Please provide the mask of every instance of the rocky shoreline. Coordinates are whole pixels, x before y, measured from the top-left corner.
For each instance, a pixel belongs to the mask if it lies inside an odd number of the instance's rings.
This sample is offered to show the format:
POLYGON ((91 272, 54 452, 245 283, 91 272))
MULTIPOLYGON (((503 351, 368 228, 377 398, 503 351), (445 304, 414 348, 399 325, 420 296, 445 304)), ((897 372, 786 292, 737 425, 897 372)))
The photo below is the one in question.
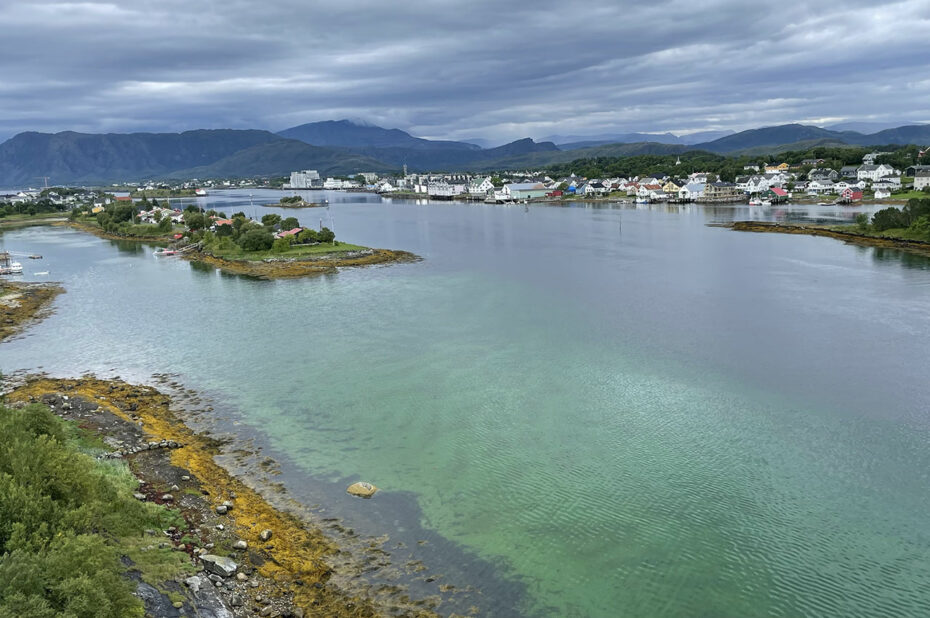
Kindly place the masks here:
POLYGON ((351 267, 415 262, 423 259, 411 252, 382 249, 368 249, 363 251, 355 251, 327 254, 318 257, 300 258, 274 258, 263 260, 236 260, 219 257, 206 252, 190 252, 182 255, 185 259, 210 265, 231 274, 253 276, 266 279, 294 278, 332 273, 343 267, 351 267))
MULTIPOLYGON (((140 483, 133 496, 181 512, 185 525, 151 531, 151 550, 184 552, 189 559, 189 569, 155 582, 146 579, 128 557, 124 557, 128 576, 138 581, 136 594, 145 602, 147 614, 157 616, 366 616, 397 615, 421 617, 434 616, 439 599, 410 600, 399 588, 390 594, 370 595, 353 593, 332 582, 345 580, 335 571, 345 569, 346 553, 321 531, 294 515, 272 507, 258 492, 215 462, 224 443, 190 429, 175 412, 171 398, 154 388, 87 376, 77 379, 54 379, 42 376, 16 377, 14 387, 6 394, 7 405, 18 407, 33 403, 46 404, 54 413, 102 439, 109 449, 97 458, 124 460, 140 483)), ((371 556, 353 568, 370 568, 371 556)), ((373 545, 371 551, 385 553, 373 545)))
POLYGON ((930 242, 915 240, 888 238, 874 236, 849 230, 840 230, 825 226, 805 224, 790 224, 770 222, 748 221, 737 221, 719 226, 739 231, 771 233, 794 234, 829 237, 852 244, 869 247, 895 249, 930 257, 930 242))
POLYGON ((0 279, 0 341, 16 334, 29 324, 42 319, 50 313, 50 305, 57 295, 65 291, 62 287, 53 283, 28 283, 7 281, 0 279))

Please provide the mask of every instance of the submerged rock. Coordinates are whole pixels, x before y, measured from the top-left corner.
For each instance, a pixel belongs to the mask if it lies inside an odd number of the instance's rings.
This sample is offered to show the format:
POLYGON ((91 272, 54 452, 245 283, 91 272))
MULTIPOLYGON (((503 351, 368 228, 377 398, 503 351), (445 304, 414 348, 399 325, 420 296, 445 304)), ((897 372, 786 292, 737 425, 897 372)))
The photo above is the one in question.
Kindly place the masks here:
POLYGON ((358 497, 369 498, 375 494, 378 490, 378 488, 372 484, 367 482, 355 482, 347 488, 347 493, 358 497))

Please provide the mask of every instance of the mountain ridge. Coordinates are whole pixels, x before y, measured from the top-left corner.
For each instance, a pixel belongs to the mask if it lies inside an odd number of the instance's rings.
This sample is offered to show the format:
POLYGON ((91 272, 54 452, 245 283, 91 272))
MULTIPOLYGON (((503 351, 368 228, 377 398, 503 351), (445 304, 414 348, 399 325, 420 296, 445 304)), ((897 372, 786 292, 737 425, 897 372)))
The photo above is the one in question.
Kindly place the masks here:
POLYGON ((626 143, 584 143, 568 150, 550 142, 525 138, 490 149, 468 143, 417 138, 403 131, 343 120, 301 125, 276 133, 254 129, 200 129, 178 133, 116 133, 94 134, 65 131, 57 133, 22 132, 0 144, 0 186, 30 185, 43 176, 58 184, 85 184, 165 178, 238 177, 261 175, 285 175, 296 169, 317 169, 326 175, 349 175, 363 171, 386 172, 407 168, 411 171, 481 171, 540 167, 581 158, 646 154, 673 154, 697 150, 730 156, 757 156, 816 146, 884 146, 909 144, 930 145, 930 125, 904 125, 867 134, 798 124, 779 125, 743 131, 696 144, 642 142, 626 143), (318 145, 285 136, 298 134, 327 143, 318 145))

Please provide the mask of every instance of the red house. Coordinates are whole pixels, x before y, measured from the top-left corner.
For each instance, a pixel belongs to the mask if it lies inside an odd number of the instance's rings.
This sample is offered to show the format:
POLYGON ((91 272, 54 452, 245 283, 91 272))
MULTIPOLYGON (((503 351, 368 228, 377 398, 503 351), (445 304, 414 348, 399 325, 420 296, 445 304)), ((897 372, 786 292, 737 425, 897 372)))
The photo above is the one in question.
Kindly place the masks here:
POLYGON ((841 197, 844 201, 848 202, 852 202, 861 201, 863 197, 863 192, 857 189, 847 188, 842 192, 841 197))

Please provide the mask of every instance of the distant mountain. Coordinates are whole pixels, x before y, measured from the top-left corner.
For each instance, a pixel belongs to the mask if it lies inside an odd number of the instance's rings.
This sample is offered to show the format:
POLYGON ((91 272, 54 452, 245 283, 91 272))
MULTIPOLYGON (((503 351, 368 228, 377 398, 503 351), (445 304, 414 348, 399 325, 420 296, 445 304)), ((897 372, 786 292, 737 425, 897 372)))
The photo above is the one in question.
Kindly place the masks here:
POLYGON ((516 154, 501 158, 478 161, 472 164, 469 169, 480 171, 487 171, 513 169, 531 169, 543 167, 559 163, 564 163, 583 158, 608 157, 625 157, 652 154, 665 155, 682 153, 690 148, 679 144, 664 144, 643 142, 630 144, 608 144, 573 150, 559 150, 539 151, 521 154, 516 154))
MULTIPOLYGON (((715 140, 694 145, 695 148, 721 154, 759 147, 776 148, 781 145, 810 140, 829 139, 841 141, 848 143, 843 137, 849 134, 832 131, 818 127, 796 124, 789 124, 744 131, 715 140)), ((857 136, 861 134, 850 134, 857 136)))
POLYGON ((752 151, 755 155, 767 152, 782 152, 786 150, 786 146, 819 141, 823 144, 832 144, 864 146, 877 146, 893 144, 930 144, 930 125, 910 125, 885 130, 870 134, 864 134, 853 131, 834 131, 818 127, 798 124, 789 124, 744 131, 712 141, 693 145, 694 148, 722 154, 752 151))
POLYGON ((53 183, 89 183, 139 179, 163 176, 172 171, 212 163, 239 150, 283 139, 269 132, 254 130, 197 130, 180 133, 85 134, 68 131, 54 134, 28 132, 19 134, 0 145, 0 185, 36 184, 37 177, 48 176, 53 183))
POLYGON ((291 139, 296 139, 312 145, 352 148, 404 148, 429 150, 442 149, 473 151, 480 150, 480 147, 469 143, 450 141, 437 141, 414 137, 400 129, 386 129, 376 126, 348 120, 326 121, 305 124, 278 132, 280 136, 291 139))
POLYGON ((679 137, 671 133, 652 134, 648 133, 626 133, 622 134, 604 134, 583 136, 575 135, 557 135, 545 137, 542 141, 550 141, 554 143, 562 150, 570 150, 606 144, 619 143, 651 143, 678 144, 683 143, 679 137))
POLYGON ((910 125, 887 129, 864 136, 859 145, 875 145, 896 144, 900 145, 907 144, 930 145, 930 125, 910 125))
POLYGON ((475 161, 513 156, 532 152, 558 150, 552 143, 537 143, 528 138, 493 148, 484 149, 472 143, 423 139, 414 137, 399 129, 388 129, 347 120, 310 123, 279 132, 280 136, 298 139, 306 143, 318 146, 336 146, 344 148, 353 153, 381 161, 385 164, 398 167, 407 166, 409 171, 435 171, 468 169, 475 161))
POLYGON ((869 134, 896 127, 901 126, 900 122, 846 122, 822 127, 832 131, 851 131, 865 134, 869 134))
POLYGON ((283 139, 240 150, 208 165, 175 171, 167 175, 171 178, 226 178, 264 176, 287 176, 294 170, 315 169, 325 176, 350 175, 361 171, 380 172, 394 172, 398 169, 371 158, 341 149, 315 147, 297 140, 283 139))
POLYGON ((706 131, 702 131, 679 136, 680 143, 690 145, 711 141, 725 137, 734 134, 735 132, 731 130, 710 130, 706 131))

